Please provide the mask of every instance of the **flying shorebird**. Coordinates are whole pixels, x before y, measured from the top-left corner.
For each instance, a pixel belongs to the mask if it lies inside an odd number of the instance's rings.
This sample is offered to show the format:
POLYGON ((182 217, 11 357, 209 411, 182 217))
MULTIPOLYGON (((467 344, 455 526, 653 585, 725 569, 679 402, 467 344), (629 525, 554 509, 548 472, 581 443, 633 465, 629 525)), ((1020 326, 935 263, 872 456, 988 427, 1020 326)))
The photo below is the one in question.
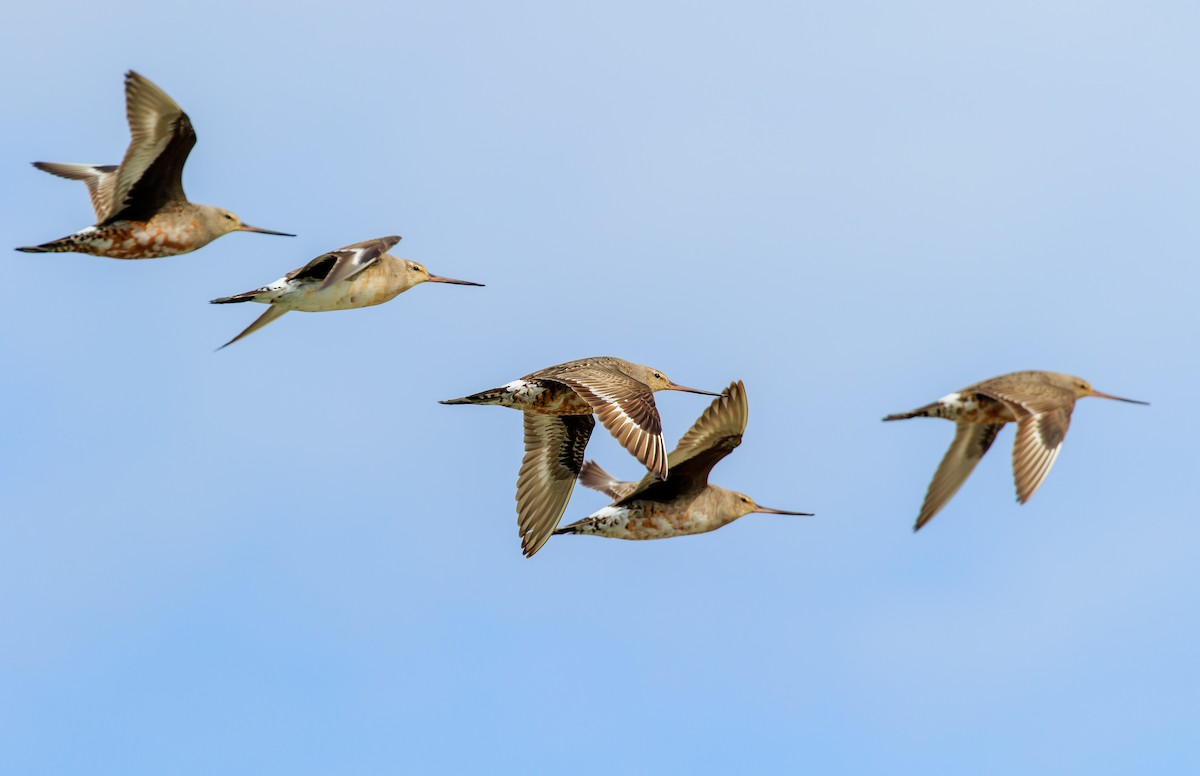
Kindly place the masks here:
POLYGON ((385 303, 418 284, 426 282, 479 286, 484 284, 432 275, 419 263, 390 255, 386 251, 400 241, 400 236, 389 236, 360 242, 322 255, 272 283, 256 290, 211 300, 213 304, 239 303, 252 301, 270 305, 267 311, 221 348, 228 346, 268 324, 290 310, 313 312, 358 308, 385 303))
POLYGON ((37 246, 17 248, 24 252, 78 252, 120 259, 157 258, 191 252, 230 232, 241 231, 288 236, 294 235, 246 225, 233 213, 216 207, 191 203, 186 199, 181 180, 183 166, 197 138, 189 118, 167 94, 143 76, 129 70, 125 80, 127 113, 132 139, 120 166, 34 162, 36 168, 69 179, 83 181, 88 189, 98 223, 60 239, 37 246))
POLYGON ((955 438, 935 473, 914 527, 917 531, 934 516, 957 491, 989 448, 1004 423, 1017 422, 1017 430, 1013 450, 1013 468, 1018 502, 1023 504, 1036 492, 1059 454, 1077 397, 1093 396, 1144 405, 1149 403, 1106 394, 1095 390, 1086 380, 1061 373, 1031 370, 1011 373, 977 383, 913 411, 889 415, 882 420, 889 421, 920 417, 937 417, 956 421, 955 438))
POLYGON ((523 412, 525 453, 518 478, 516 497, 519 529, 524 556, 530 557, 544 545, 563 515, 584 460, 584 451, 595 424, 594 413, 614 437, 647 468, 666 480, 669 466, 661 433, 661 421, 652 393, 658 390, 673 390, 716 396, 720 394, 676 385, 656 369, 611 357, 595 357, 573 361, 539 370, 503 386, 440 404, 471 404, 508 406, 523 412))
POLYGON ((777 510, 757 505, 749 496, 709 484, 708 478, 713 467, 741 443, 748 417, 748 405, 743 383, 737 380, 728 388, 725 396, 714 400, 668 456, 670 476, 664 481, 654 473, 648 473, 638 483, 618 481, 591 460, 585 463, 580 474, 581 484, 605 493, 614 499, 614 503, 581 520, 556 530, 554 534, 580 534, 632 540, 659 539, 714 531, 750 513, 812 516, 811 513, 777 510))

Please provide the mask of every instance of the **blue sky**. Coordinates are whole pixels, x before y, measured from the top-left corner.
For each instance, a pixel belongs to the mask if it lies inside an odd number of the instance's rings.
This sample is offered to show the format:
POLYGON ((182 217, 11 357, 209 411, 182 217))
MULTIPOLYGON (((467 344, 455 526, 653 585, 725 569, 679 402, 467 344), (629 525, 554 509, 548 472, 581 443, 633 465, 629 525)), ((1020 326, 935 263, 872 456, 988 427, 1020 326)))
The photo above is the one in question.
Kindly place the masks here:
MULTIPOLYGON (((298 238, 232 234, 191 255, 148 262, 10 253, 0 299, 0 355, 8 411, 0 454, 0 762, 12 773, 730 772, 1194 772, 1198 703, 1196 370, 1200 104, 1192 4, 1012 3, 980 9, 956 3, 686 4, 236 4, 197 5, 28 3, 10 8, 0 36, 6 116, 0 220, 11 247, 54 239, 92 222, 83 187, 33 170, 31 160, 118 163, 128 141, 120 79, 132 67, 159 84, 189 112, 200 138, 183 177, 189 197, 298 238), (557 536, 531 561, 520 556, 512 499, 522 437, 516 412, 436 404, 572 358, 605 353, 655 365, 679 383, 715 390, 743 378, 752 410, 745 443, 714 471, 713 482, 816 518, 752 516, 710 535, 643 544, 557 536), (958 495, 919 536, 909 529, 953 427, 942 421, 878 421, 989 376, 1026 368, 1066 371, 1152 407, 1082 400, 1054 471, 1027 506, 1014 504, 1007 430, 958 495), (261 309, 205 303, 268 282, 326 250, 393 232, 405 236, 395 252, 487 289, 424 285, 379 308, 286 318, 217 354, 261 309)), ((659 406, 672 444, 707 405, 704 397, 660 393, 659 406)), ((588 451, 610 471, 633 479, 638 465, 601 432, 588 451)), ((566 515, 578 519, 607 501, 580 489, 566 515)))

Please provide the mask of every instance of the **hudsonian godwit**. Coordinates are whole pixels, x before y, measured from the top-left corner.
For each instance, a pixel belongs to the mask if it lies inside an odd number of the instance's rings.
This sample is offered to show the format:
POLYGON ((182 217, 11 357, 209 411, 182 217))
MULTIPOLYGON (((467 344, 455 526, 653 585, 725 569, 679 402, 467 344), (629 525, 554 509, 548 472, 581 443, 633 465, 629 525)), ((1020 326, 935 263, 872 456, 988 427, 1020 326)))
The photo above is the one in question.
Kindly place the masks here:
POLYGON ((61 177, 85 182, 97 217, 97 224, 46 244, 16 249, 25 252, 79 252, 119 259, 141 259, 162 257, 191 252, 232 231, 243 231, 288 236, 292 235, 245 225, 234 213, 215 207, 191 203, 186 199, 181 182, 182 168, 197 138, 189 118, 167 94, 143 76, 129 70, 125 82, 127 113, 132 139, 120 166, 34 162, 34 166, 61 177))
POLYGON ((637 483, 618 481, 592 461, 584 463, 580 476, 582 484, 605 493, 614 499, 614 503, 581 520, 556 530, 554 534, 580 534, 632 540, 659 539, 714 531, 750 513, 812 516, 808 513, 779 510, 759 506, 749 496, 709 484, 708 478, 713 467, 741 443, 748 417, 748 405, 743 382, 737 381, 730 385, 725 396, 714 400, 668 456, 669 477, 664 481, 651 471, 637 483))
POLYGON ((584 460, 584 451, 595 424, 594 413, 614 437, 646 467, 666 480, 668 471, 660 417, 652 393, 658 390, 674 390, 716 396, 722 395, 676 385, 656 369, 611 357, 595 357, 573 361, 540 370, 500 387, 461 398, 440 402, 446 404, 500 405, 523 411, 525 452, 518 478, 516 497, 519 529, 524 555, 529 558, 541 548, 561 520, 584 460))
POLYGON ((1093 396, 1144 405, 1149 403, 1097 392, 1086 380, 1062 373, 1029 370, 1011 373, 979 382, 913 411, 889 415, 882 420, 891 421, 919 417, 945 418, 957 423, 954 439, 933 477, 914 527, 917 531, 934 516, 958 490, 990 447, 1002 425, 1016 421, 1017 429, 1013 450, 1013 468, 1018 502, 1023 504, 1036 492, 1059 454, 1077 398, 1093 396))
POLYGON ((432 275, 419 263, 390 255, 386 251, 400 241, 400 236, 389 236, 360 242, 322 255, 267 286, 237 295, 210 300, 214 304, 256 302, 271 305, 264 313, 239 334, 221 347, 225 347, 247 336, 291 310, 313 312, 350 309, 382 304, 420 283, 431 282, 476 286, 484 284, 432 275))

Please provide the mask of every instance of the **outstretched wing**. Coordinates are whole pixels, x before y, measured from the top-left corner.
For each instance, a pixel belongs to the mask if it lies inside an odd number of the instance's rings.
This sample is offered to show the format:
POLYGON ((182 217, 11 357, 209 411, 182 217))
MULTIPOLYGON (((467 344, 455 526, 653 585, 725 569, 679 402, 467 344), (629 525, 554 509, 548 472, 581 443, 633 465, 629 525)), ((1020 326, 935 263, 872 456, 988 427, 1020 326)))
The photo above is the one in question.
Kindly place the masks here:
POLYGON ((1025 503, 1040 487, 1057 457, 1069 426, 1075 402, 1075 394, 1070 390, 1047 383, 1033 382, 1006 382, 1001 378, 978 385, 974 390, 1005 403, 1018 417, 1017 431, 1013 449, 1013 469, 1018 503, 1025 503))
POLYGON ((282 316, 288 311, 287 308, 276 305, 270 305, 267 310, 263 313, 248 326, 243 331, 220 347, 217 350, 223 349, 246 337, 282 316))
POLYGON ((744 385, 741 381, 734 381, 724 395, 715 399, 682 438, 668 457, 669 475, 665 481, 652 472, 647 474, 632 491, 620 499, 620 504, 637 500, 670 501, 685 493, 699 491, 707 485, 709 474, 714 466, 740 444, 748 419, 748 403, 744 385))
POLYGON ((667 458, 662 435, 661 420, 651 391, 648 386, 614 368, 606 368, 590 365, 584 368, 557 372, 550 378, 569 386, 590 405, 599 419, 612 436, 648 469, 665 479, 667 475, 667 458))
POLYGON ((566 509, 572 491, 583 464, 585 449, 595 424, 592 415, 551 416, 528 412, 524 416, 524 437, 525 453, 518 478, 516 497, 519 529, 524 556, 530 557, 540 549, 552 534, 566 509))
POLYGON ((638 487, 638 483, 632 482, 620 481, 606 471, 593 461, 586 461, 583 465, 579 479, 584 486, 604 493, 615 501, 624 498, 638 487))
POLYGON ((321 283, 320 288, 325 288, 335 283, 353 278, 377 262, 381 256, 402 239, 398 236, 390 236, 361 242, 318 256, 302 267, 286 275, 287 280, 307 280, 321 283))
POLYGON ((100 165, 42 162, 34 162, 33 166, 50 174, 69 179, 82 181, 87 187, 97 221, 103 221, 111 209, 116 184, 118 167, 113 165, 100 165))
POLYGON ((100 223, 124 219, 146 220, 167 203, 186 200, 181 181, 183 165, 196 142, 196 135, 189 118, 169 96, 153 83, 133 71, 126 73, 127 116, 131 132, 131 142, 118 170, 111 208, 100 223))
POLYGON ((937 514, 940 510, 960 488, 991 445, 1003 424, 978 424, 961 422, 956 424, 956 433, 950 447, 939 465, 930 484, 913 530, 918 530, 937 514))

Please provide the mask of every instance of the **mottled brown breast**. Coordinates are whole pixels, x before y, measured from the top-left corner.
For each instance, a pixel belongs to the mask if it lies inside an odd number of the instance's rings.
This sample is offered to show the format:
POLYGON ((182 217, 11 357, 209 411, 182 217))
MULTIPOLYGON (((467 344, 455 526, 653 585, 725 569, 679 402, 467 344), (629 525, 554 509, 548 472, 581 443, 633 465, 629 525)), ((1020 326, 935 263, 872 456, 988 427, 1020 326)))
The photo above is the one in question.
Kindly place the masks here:
POLYGON ((102 228, 88 235, 85 243, 98 255, 120 259, 133 259, 154 258, 177 255, 195 250, 206 243, 196 241, 193 231, 185 228, 164 229, 151 222, 122 222, 102 228))

